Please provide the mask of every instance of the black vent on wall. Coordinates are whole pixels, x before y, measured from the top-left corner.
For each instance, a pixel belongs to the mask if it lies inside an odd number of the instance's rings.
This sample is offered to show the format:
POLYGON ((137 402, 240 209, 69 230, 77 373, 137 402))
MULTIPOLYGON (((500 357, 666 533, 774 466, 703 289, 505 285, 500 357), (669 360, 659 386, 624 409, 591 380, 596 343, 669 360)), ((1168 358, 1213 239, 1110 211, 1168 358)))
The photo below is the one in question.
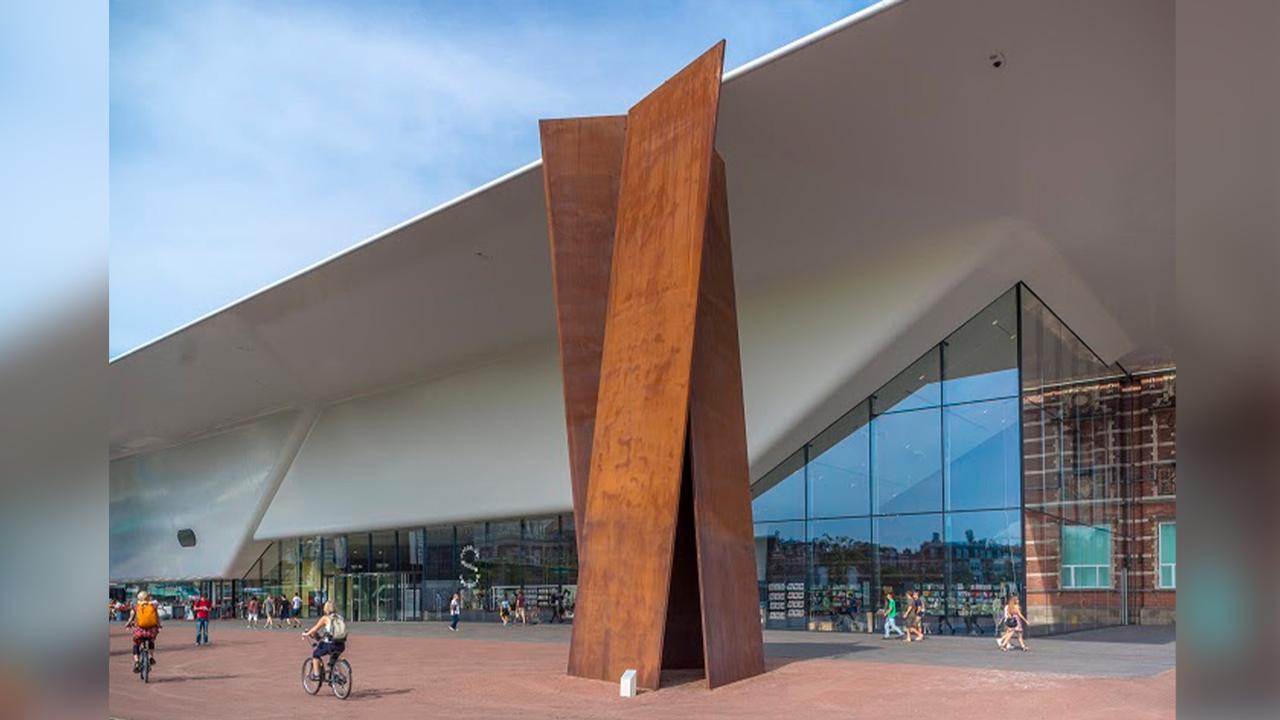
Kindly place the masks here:
POLYGON ((183 547, 194 547, 197 543, 197 539, 194 530, 190 529, 182 529, 178 531, 177 536, 179 544, 183 547))

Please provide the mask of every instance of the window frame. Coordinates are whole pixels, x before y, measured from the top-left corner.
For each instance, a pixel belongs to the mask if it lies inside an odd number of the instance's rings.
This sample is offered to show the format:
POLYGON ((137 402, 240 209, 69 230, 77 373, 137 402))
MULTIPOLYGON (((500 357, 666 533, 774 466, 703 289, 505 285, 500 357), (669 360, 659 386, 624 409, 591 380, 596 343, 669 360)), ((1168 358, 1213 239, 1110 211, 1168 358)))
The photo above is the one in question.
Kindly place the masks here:
POLYGON ((1176 590, 1176 520, 1162 521, 1157 523, 1156 588, 1162 590, 1176 590), (1175 538, 1175 557, 1173 563, 1165 563, 1163 551, 1164 545, 1164 526, 1170 526, 1174 528, 1175 538), (1171 584, 1166 585, 1163 581, 1163 571, 1167 565, 1170 569, 1171 584))
POLYGON ((1059 590, 1077 590, 1086 591, 1115 590, 1114 565, 1114 531, 1110 523, 1098 525, 1080 525, 1064 523, 1061 527, 1059 567, 1059 590), (1082 527, 1097 531, 1106 531, 1108 539, 1107 564, 1077 563, 1069 564, 1065 562, 1065 550, 1066 546, 1065 537, 1067 528, 1082 527), (1076 579, 1077 570, 1091 570, 1100 575, 1101 570, 1105 569, 1107 573, 1107 582, 1088 585, 1077 584, 1076 579))

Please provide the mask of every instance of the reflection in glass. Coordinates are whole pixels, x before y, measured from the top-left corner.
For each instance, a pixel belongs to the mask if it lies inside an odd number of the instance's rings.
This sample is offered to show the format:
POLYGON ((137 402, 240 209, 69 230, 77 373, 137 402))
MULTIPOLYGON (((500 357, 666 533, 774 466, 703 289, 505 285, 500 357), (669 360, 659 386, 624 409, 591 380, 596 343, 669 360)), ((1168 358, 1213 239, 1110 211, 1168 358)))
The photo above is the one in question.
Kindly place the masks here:
POLYGON ((922 594, 927 614, 936 615, 944 611, 943 595, 945 586, 944 565, 943 516, 939 514, 878 517, 874 519, 874 530, 880 568, 879 591, 889 587, 900 598, 907 590, 916 589, 922 594))
POLYGON ((804 448, 791 455, 752 487, 754 498, 752 504, 753 519, 757 522, 782 520, 801 519, 805 518, 805 487, 804 448))
POLYGON ((942 482, 941 422, 939 409, 929 409, 885 415, 876 418, 873 424, 873 482, 876 512, 883 514, 940 511, 943 503, 942 482))
POLYGON ((812 566, 809 585, 809 612, 812 621, 831 621, 831 629, 854 629, 865 625, 864 612, 874 609, 869 605, 874 583, 874 547, 871 541, 871 523, 869 518, 813 521, 809 523, 809 534, 812 550, 812 566))
POLYGON ((398 565, 396 535, 395 531, 380 531, 371 534, 372 541, 371 568, 372 572, 394 572, 400 569, 398 565))
POLYGON ((939 347, 935 346, 921 357, 874 393, 871 398, 871 412, 875 415, 892 412, 932 407, 941 404, 941 372, 939 347))
POLYGON ((1111 588, 1111 539, 1112 535, 1110 527, 1064 524, 1062 528, 1062 588, 1111 588))
POLYGON ((866 515, 870 513, 870 432, 868 404, 863 403, 839 420, 815 439, 811 447, 808 469, 808 480, 810 492, 809 507, 811 517, 821 517, 866 515))
POLYGON ((1012 398, 945 408, 948 509, 953 510, 1016 507, 1020 504, 1018 399, 1012 398))
POLYGON ((973 631, 975 624, 984 631, 990 628, 990 618, 1001 608, 1005 596, 1017 592, 1022 574, 1022 539, 1020 513, 1016 510, 952 513, 947 516, 946 525, 948 572, 950 587, 948 598, 949 613, 964 620, 967 630, 973 631))
POLYGON ((943 345, 944 380, 943 385, 943 400, 948 404, 1014 396, 1018 394, 1018 361, 1016 288, 1004 294, 946 339, 943 345))
POLYGON ((808 562, 804 522, 779 522, 775 523, 756 523, 755 528, 755 539, 761 610, 767 629, 803 629, 807 626, 806 585, 808 562))

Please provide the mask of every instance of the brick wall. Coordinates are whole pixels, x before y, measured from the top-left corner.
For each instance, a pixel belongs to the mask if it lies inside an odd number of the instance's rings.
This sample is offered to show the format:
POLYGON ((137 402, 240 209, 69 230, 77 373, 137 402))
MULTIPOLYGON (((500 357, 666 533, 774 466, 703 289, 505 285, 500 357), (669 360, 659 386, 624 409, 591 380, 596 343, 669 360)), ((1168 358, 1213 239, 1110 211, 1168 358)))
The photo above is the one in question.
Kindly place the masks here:
POLYGON ((1023 399, 1024 542, 1026 546, 1028 619, 1042 631, 1053 632, 1122 622, 1127 610, 1129 623, 1173 623, 1176 591, 1159 587, 1159 525, 1176 519, 1176 377, 1173 371, 1133 377, 1104 379, 1053 388, 1023 399), (1109 588, 1100 589, 1062 588, 1061 550, 1063 526, 1071 524, 1110 528, 1112 552, 1109 588), (1120 588, 1128 582, 1127 609, 1120 588))

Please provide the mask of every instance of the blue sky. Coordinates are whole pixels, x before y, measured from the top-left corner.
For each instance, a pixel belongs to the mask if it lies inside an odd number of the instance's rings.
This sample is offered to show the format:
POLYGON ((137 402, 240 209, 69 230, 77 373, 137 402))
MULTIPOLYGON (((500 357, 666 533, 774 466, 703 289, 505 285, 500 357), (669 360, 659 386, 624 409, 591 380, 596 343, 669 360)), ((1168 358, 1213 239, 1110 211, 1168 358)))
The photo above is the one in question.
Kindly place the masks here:
POLYGON ((537 118, 621 113, 656 84, 722 37, 728 39, 726 68, 735 67, 873 3, 868 0, 703 0, 648 2, 182 2, 132 0, 111 3, 110 100, 110 356, 116 356, 538 157, 537 118))

